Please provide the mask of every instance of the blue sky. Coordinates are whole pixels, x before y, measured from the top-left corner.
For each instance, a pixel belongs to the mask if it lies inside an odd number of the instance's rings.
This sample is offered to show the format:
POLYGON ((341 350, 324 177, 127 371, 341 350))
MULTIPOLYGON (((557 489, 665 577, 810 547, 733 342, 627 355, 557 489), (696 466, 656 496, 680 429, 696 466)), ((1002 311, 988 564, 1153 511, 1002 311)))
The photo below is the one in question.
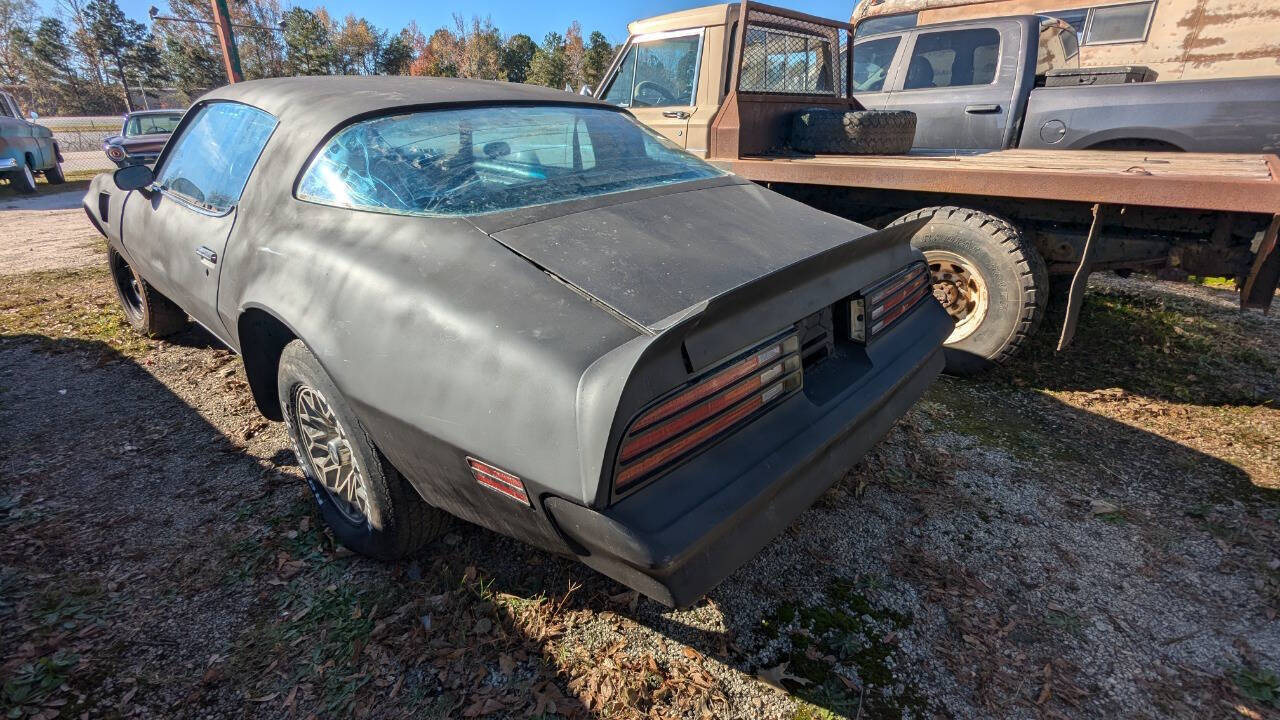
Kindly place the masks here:
MULTIPOLYGON (((452 26, 451 13, 458 12, 466 16, 490 16, 497 27, 505 34, 524 32, 540 42, 543 35, 552 30, 562 32, 572 20, 578 20, 586 31, 601 30, 615 43, 625 39, 627 23, 631 20, 672 11, 711 4, 712 0, 564 0, 547 2, 543 0, 458 0, 451 2, 436 0, 428 3, 399 0, 384 2, 362 0, 331 0, 327 2, 298 2, 293 4, 309 8, 323 4, 333 15, 341 17, 349 13, 362 15, 381 28, 397 30, 414 19, 426 33, 444 24, 452 26)), ((848 20, 855 0, 796 0, 789 2, 772 1, 776 4, 820 16, 848 20)), ((117 0, 125 12, 136 20, 147 21, 147 9, 154 4, 167 11, 165 0, 117 0)), ((53 13, 56 0, 37 0, 45 13, 53 13)))

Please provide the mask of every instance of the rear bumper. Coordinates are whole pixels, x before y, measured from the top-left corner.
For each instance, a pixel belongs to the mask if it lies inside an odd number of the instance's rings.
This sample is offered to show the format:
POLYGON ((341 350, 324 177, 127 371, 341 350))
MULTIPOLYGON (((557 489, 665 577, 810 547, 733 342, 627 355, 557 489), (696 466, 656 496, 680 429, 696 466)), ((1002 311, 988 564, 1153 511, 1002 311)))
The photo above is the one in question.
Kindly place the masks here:
POLYGON ((816 413, 802 408, 787 414, 781 406, 770 422, 747 428, 712 449, 686 467, 600 512, 552 496, 544 501, 545 509, 557 528, 578 551, 584 563, 670 607, 689 606, 743 564, 806 510, 924 394, 944 366, 940 343, 950 326, 940 308, 929 302, 927 310, 894 334, 895 359, 856 381, 855 386, 816 413), (750 448, 793 429, 797 420, 801 430, 763 457, 753 457, 750 448), (718 489, 690 501, 699 481, 719 475, 718 489), (735 459, 750 458, 748 463, 735 467, 735 459))

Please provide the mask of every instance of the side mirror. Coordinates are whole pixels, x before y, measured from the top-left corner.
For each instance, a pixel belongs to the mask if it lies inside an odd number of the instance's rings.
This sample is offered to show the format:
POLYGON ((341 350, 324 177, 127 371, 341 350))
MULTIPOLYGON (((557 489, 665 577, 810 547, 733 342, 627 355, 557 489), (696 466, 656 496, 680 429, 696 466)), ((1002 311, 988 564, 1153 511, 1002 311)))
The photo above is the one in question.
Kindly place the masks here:
POLYGON ((38 114, 34 111, 29 111, 28 115, 30 120, 34 122, 35 121, 39 118, 38 114))
POLYGON ((145 165, 131 165, 116 170, 113 174, 113 181, 117 188, 123 191, 141 190, 151 185, 154 181, 154 174, 151 168, 145 165))

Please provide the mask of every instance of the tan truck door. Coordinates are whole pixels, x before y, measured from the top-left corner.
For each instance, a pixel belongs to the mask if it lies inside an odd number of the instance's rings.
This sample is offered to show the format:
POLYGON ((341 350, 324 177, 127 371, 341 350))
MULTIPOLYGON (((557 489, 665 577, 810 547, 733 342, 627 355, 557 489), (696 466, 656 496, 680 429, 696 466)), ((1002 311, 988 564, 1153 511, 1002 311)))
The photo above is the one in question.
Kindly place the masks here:
MULTIPOLYGON (((617 65, 600 97, 609 103, 629 108, 639 121, 661 133, 681 147, 687 147, 690 120, 698 113, 697 84, 705 31, 701 28, 690 29, 639 35, 631 38, 622 59, 617 65)), ((714 108, 707 108, 705 112, 714 112, 714 108)))

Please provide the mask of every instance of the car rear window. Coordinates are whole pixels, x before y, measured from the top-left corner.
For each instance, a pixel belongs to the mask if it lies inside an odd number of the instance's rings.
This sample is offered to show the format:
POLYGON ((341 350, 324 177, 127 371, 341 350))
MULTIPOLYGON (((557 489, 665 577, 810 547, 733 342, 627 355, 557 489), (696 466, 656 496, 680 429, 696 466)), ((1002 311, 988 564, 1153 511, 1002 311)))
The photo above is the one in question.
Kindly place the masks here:
POLYGON ((688 154, 619 111, 571 106, 493 106, 414 112, 361 121, 344 128, 323 145, 307 167, 297 188, 297 198, 327 205, 393 213, 435 216, 482 214, 720 176, 723 172, 688 154))
POLYGON ((161 115, 135 115, 128 118, 125 127, 125 135, 129 137, 152 134, 171 134, 183 117, 181 113, 161 115))

